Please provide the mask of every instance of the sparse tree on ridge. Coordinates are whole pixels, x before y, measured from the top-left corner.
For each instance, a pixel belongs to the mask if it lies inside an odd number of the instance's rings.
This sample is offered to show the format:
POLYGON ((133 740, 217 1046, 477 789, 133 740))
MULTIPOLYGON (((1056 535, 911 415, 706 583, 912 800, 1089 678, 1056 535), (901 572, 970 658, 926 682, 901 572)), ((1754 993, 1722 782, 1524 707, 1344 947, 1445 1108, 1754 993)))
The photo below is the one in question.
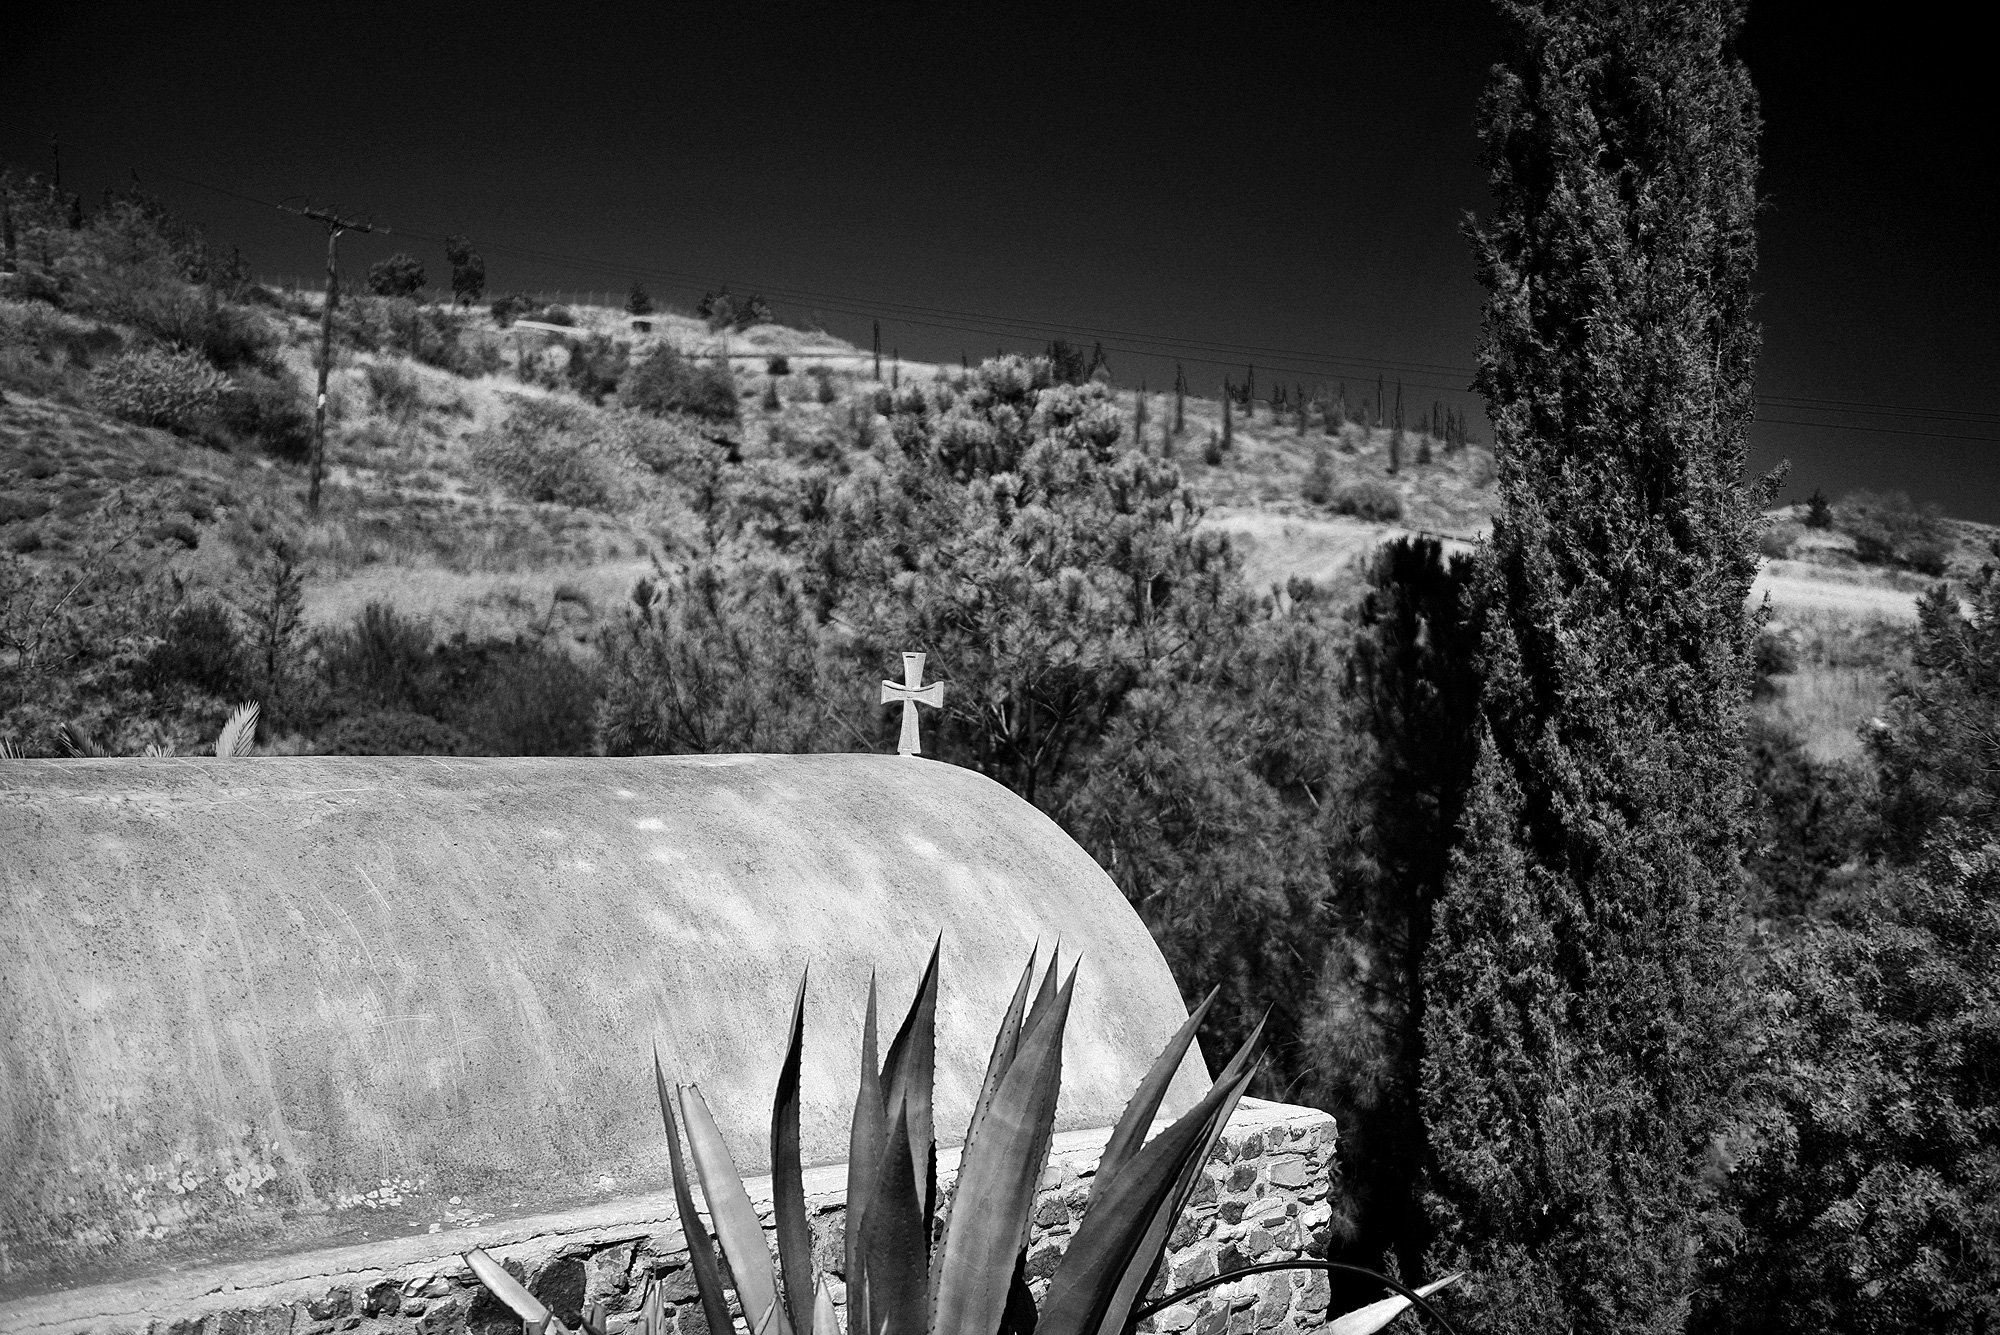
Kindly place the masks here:
POLYGON ((1757 334, 1750 317, 1754 252, 1756 97, 1732 46, 1743 16, 1736 0, 1546 0, 1505 5, 1511 47, 1486 93, 1478 120, 1496 208, 1472 233, 1486 301, 1477 383, 1495 422, 1500 507, 1482 576, 1486 623, 1480 754, 1426 969, 1424 1108, 1432 1157, 1430 1214, 1440 1236, 1432 1264, 1470 1269, 1462 1331, 1603 1334, 1681 1330, 1696 1275, 1699 1178, 1742 1068, 1735 913, 1747 827, 1740 731, 1751 677, 1749 593, 1764 490, 1743 481, 1757 334))
POLYGON ((483 257, 471 249, 471 244, 467 236, 453 235, 446 238, 445 251, 447 260, 452 266, 452 286, 455 302, 460 305, 467 305, 478 300, 485 288, 486 275, 483 257))

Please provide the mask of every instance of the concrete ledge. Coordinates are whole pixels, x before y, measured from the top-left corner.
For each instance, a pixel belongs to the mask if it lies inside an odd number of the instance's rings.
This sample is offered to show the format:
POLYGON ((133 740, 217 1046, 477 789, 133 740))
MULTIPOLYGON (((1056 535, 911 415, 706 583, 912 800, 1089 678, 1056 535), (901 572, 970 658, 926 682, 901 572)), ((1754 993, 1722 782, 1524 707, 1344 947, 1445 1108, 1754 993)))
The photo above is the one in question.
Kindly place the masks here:
MULTIPOLYGON (((632 1326, 647 1279, 657 1279, 679 1309, 682 1335, 699 1323, 685 1243, 670 1192, 589 1207, 407 1237, 24 1297, 0 1305, 0 1335, 80 1335, 84 1332, 148 1335, 512 1335, 520 1323, 486 1296, 459 1256, 478 1246, 513 1264, 554 1309, 604 1300, 614 1332, 632 1326)), ((1324 1250, 1335 1136, 1331 1118, 1315 1110, 1245 1098, 1231 1121, 1170 1247, 1162 1279, 1178 1287, 1240 1264, 1324 1250)), ((1277 1274, 1219 1288, 1160 1316, 1159 1329, 1201 1335, 1307 1329, 1324 1320, 1325 1276, 1277 1274)), ((1077 1221, 1110 1127, 1062 1132, 1055 1137, 1030 1240, 1028 1274, 1039 1297, 1077 1221)), ((807 1170, 804 1183, 812 1216, 816 1270, 840 1274, 846 1168, 844 1164, 807 1170)), ((767 1225, 771 1214, 771 1179, 761 1175, 745 1183, 767 1225)), ((957 1175, 958 1149, 939 1152, 939 1178, 946 1199, 957 1175)))

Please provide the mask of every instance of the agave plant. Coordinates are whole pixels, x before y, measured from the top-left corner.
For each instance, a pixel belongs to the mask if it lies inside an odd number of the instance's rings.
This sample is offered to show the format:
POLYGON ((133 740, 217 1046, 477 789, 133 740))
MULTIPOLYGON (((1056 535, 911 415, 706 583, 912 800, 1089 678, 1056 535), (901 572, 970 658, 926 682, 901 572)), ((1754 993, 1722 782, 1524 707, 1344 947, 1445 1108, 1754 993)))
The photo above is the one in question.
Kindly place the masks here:
MULTIPOLYGON (((941 1230, 932 1101, 939 952, 935 946, 910 1009, 879 1062, 876 993, 871 979, 862 1035, 861 1081, 850 1131, 845 1225, 846 1335, 1121 1335, 1136 1319, 1229 1275, 1137 1309, 1163 1263, 1168 1238, 1230 1116, 1260 1063, 1261 1023, 1198 1102, 1150 1141, 1145 1136, 1215 994, 1211 992, 1169 1041, 1130 1099, 1100 1156, 1085 1210, 1038 1306, 1025 1278, 1030 1219, 1052 1138, 1064 1032, 1076 975, 1061 982, 1054 957, 1035 988, 1031 956, 1001 1023, 963 1144, 956 1187, 941 1230)), ((709 1335, 734 1335, 716 1253, 697 1215, 681 1150, 682 1131, 751 1335, 843 1335, 827 1278, 814 1276, 799 1149, 800 1079, 806 984, 800 979, 770 1127, 777 1259, 700 1090, 692 1084, 670 1088, 656 1050, 653 1062, 677 1206, 709 1335)), ((483 1250, 464 1255, 478 1278, 540 1335, 554 1320, 548 1308, 483 1250)), ((1387 1325, 1409 1302, 1399 1296, 1339 1318, 1339 1335, 1365 1335, 1387 1325)), ((664 1335, 669 1320, 656 1287, 642 1297, 640 1335, 664 1335)), ((605 1335, 601 1303, 582 1319, 590 1335, 605 1335)))

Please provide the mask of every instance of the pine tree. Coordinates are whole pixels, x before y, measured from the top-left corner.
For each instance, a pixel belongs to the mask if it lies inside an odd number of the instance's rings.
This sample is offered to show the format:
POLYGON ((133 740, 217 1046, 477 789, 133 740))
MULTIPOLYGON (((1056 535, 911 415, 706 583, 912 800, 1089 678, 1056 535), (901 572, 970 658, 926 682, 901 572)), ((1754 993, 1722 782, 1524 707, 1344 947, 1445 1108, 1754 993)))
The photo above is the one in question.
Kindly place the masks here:
POLYGON ((1475 1332, 1679 1332, 1694 1282, 1697 1178, 1741 1067, 1736 950, 1730 928, 1746 831, 1741 749, 1752 637, 1746 607, 1764 494, 1743 481, 1757 334, 1751 322, 1757 116, 1748 75, 1730 48, 1742 20, 1741 0, 1541 0, 1507 6, 1511 45, 1482 102, 1479 125, 1496 211, 1471 233, 1486 297, 1477 381, 1495 423, 1501 505, 1481 579, 1487 612, 1480 756, 1426 967, 1424 1109, 1433 1161, 1429 1207, 1440 1238, 1432 1263, 1468 1266, 1474 1282, 1460 1329, 1475 1332))

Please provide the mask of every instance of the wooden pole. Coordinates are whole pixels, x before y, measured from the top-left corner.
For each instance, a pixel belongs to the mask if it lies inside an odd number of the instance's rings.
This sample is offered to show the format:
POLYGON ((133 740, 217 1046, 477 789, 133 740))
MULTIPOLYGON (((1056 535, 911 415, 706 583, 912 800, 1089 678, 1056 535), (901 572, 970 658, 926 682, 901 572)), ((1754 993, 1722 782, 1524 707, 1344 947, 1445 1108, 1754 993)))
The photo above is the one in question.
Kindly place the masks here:
POLYGON ((362 232, 389 231, 373 227, 369 222, 348 220, 326 209, 288 209, 284 210, 319 222, 327 229, 328 243, 325 296, 322 311, 321 345, 317 371, 317 390, 310 460, 308 512, 317 516, 321 496, 324 459, 324 433, 327 404, 327 388, 330 369, 332 320, 338 293, 337 241, 344 230, 356 230, 362 232))
POLYGON ((330 223, 327 228, 328 242, 326 284, 322 315, 321 343, 317 371, 317 389, 313 435, 310 454, 310 474, 308 498, 308 512, 315 515, 319 511, 323 472, 325 419, 327 410, 327 390, 330 367, 330 347, 333 311, 337 296, 337 242, 341 228, 330 223))

